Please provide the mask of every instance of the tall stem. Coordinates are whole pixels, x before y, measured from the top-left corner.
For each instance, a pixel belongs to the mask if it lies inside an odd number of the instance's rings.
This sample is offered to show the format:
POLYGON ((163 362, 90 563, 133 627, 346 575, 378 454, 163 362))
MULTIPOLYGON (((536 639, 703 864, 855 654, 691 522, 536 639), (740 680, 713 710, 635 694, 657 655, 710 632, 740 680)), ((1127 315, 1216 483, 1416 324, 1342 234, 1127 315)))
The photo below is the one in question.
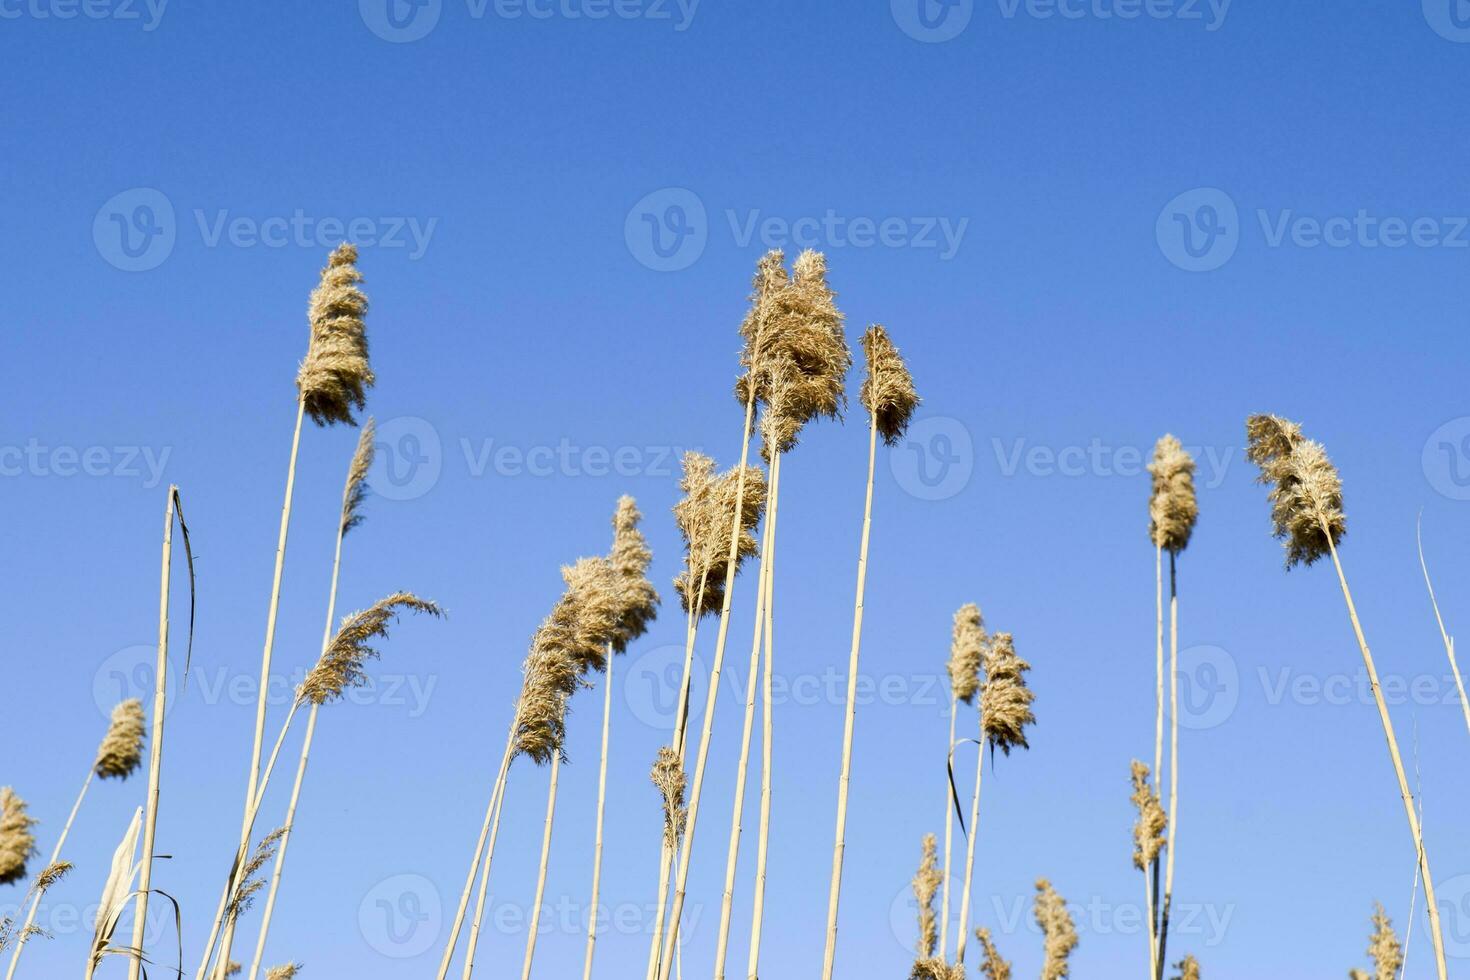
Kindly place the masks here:
POLYGON ((607 663, 605 679, 604 704, 596 818, 592 885, 589 906, 589 923, 584 965, 583 980, 590 980, 597 936, 597 919, 600 890, 608 763, 614 652, 610 643, 607 648, 607 663))
MULTIPOLYGON (((490 821, 487 841, 482 830, 483 849, 484 853, 474 918, 471 923, 462 975, 463 980, 469 980, 472 973, 479 935, 488 893, 488 885, 507 788, 507 780, 509 767, 514 758, 515 737, 520 709, 518 703, 517 720, 512 727, 500 773, 487 817, 490 821)), ((454 936, 451 936, 440 971, 446 970, 454 948, 454 936)), ((471 875, 475 871, 472 864, 471 875)))
POLYGON ((845 835, 856 705, 856 697, 867 566, 870 536, 877 432, 876 414, 871 414, 865 506, 859 558, 849 667, 841 769, 839 783, 833 863, 829 895, 826 947, 824 957, 823 980, 831 980, 834 968, 839 903, 845 844, 845 835))
POLYGON ((1436 966, 1439 980, 1447 980, 1445 953, 1439 911, 1420 825, 1409 786, 1387 706, 1382 694, 1375 665, 1361 626, 1330 528, 1323 522, 1322 530, 1327 540, 1356 639, 1359 645, 1384 732, 1425 885, 1426 905, 1436 959, 1436 966))
POLYGON ((1164 716, 1164 629, 1162 567, 1162 547, 1156 547, 1156 696, 1156 738, 1153 774, 1156 786, 1162 794, 1162 775, 1164 716))
POLYGON ((1154 898, 1149 875, 1147 871, 1143 874, 1148 931, 1149 974, 1151 978, 1157 978, 1159 970, 1158 949, 1156 944, 1154 898))
POLYGON ((543 837, 535 896, 530 919, 522 970, 522 980, 530 980, 533 958, 538 937, 539 925, 547 875, 559 778, 561 755, 559 750, 553 753, 549 783, 543 837))
MULTIPOLYGON (((279 528, 267 622, 258 687, 255 724, 242 820, 240 851, 248 849, 248 813, 257 795, 266 718, 270 675, 282 582, 299 449, 304 417, 304 398, 298 397, 296 416, 279 528)), ((234 924, 232 919, 226 930, 220 960, 227 967, 233 938, 234 924)))
POLYGON ((503 792, 509 766, 513 756, 514 739, 519 719, 519 703, 511 724, 505 750, 495 782, 469 870, 437 974, 435 980, 445 980, 455 951, 480 863, 491 829, 492 819, 497 811, 497 803, 503 792))
POLYGON ((957 933, 956 964, 963 966, 968 929, 975 849, 978 836, 978 817, 986 744, 983 728, 977 751, 976 779, 972 799, 970 827, 967 841, 964 882, 961 894, 960 917, 957 933))
POLYGON ((949 774, 952 763, 955 740, 956 718, 958 707, 958 702, 952 691, 950 703, 949 736, 946 754, 947 764, 945 794, 946 801, 944 814, 945 842, 938 955, 941 960, 945 959, 947 951, 947 935, 950 919, 950 889, 953 821, 951 797, 952 793, 949 774))
MULTIPOLYGON (((5 976, 5 980, 12 980, 20 954, 29 936, 41 901, 44 895, 44 889, 37 887, 22 928, 15 934, 15 946, 5 976)), ((48 868, 58 862, 65 842, 95 773, 95 767, 89 770, 47 864, 48 868)))
POLYGON ((773 659, 774 583, 780 474, 782 453, 773 453, 772 463, 774 488, 769 497, 767 517, 770 527, 770 536, 765 557, 763 630, 764 634, 764 666, 762 690, 762 791, 760 801, 760 819, 758 835, 756 876, 753 892, 752 930, 747 973, 749 980, 756 980, 762 934, 768 858, 773 768, 773 659))
MULTIPOLYGON (((685 823, 682 851, 669 921, 675 923, 680 921, 685 898, 696 826, 711 738, 728 632, 730 606, 734 591, 736 564, 744 501, 745 477, 754 409, 754 393, 756 386, 751 384, 751 396, 747 398, 744 433, 726 567, 726 577, 715 650, 711 667, 700 745, 685 823)), ((671 928, 657 968, 658 980, 668 980, 672 966, 673 938, 677 931, 671 928)))
POLYGON ((138 980, 142 967, 148 901, 151 890, 151 874, 159 799, 168 667, 168 628, 172 535, 177 487, 170 486, 167 499, 162 549, 158 637, 149 774, 143 833, 143 850, 140 866, 129 963, 129 980, 138 980))
POLYGON ((1162 971, 1167 962, 1166 949, 1173 890, 1175 860, 1179 831, 1178 790, 1179 728, 1178 683, 1178 611, 1177 588, 1177 552, 1170 550, 1170 748, 1168 817, 1170 825, 1170 834, 1167 848, 1165 880, 1162 907, 1159 913, 1160 925, 1158 939, 1159 950, 1156 980, 1162 980, 1162 971))
POLYGON ((1468 729, 1470 729, 1470 699, 1467 699, 1466 690, 1456 659, 1453 639, 1447 632, 1437 601, 1424 556, 1422 541, 1422 526, 1416 529, 1419 559, 1437 623, 1457 687, 1461 706, 1468 729))
MULTIPOLYGON (((714 970, 715 980, 724 980, 741 834, 743 830, 743 813, 758 684, 762 633, 765 617, 766 578, 768 571, 767 557, 771 546, 771 523, 767 519, 763 528, 757 589, 757 600, 745 694, 746 698, 740 753, 736 771, 736 783, 732 809, 731 825, 714 970)), ((778 478, 778 471, 772 465, 772 490, 778 478)))

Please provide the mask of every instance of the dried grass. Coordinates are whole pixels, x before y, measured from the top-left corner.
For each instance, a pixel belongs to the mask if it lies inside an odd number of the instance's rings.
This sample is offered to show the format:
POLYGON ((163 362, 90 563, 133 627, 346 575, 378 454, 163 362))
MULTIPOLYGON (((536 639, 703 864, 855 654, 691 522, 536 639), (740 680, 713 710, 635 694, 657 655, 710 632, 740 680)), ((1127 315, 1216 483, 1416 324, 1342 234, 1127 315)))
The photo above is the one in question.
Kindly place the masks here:
POLYGON ((361 507, 367 497, 369 488, 366 480, 375 456, 375 441, 376 427, 374 419, 369 418, 363 426, 350 466, 344 491, 340 530, 344 534, 357 526, 365 519, 361 512, 361 507))
POLYGON ((369 608, 344 617, 337 632, 297 690, 297 702, 318 705, 341 698, 347 689, 363 686, 367 681, 364 667, 366 660, 380 655, 368 642, 378 638, 387 638, 390 624, 404 609, 441 618, 443 612, 436 604, 406 592, 399 592, 381 599, 369 608))
POLYGON ((986 928, 977 928, 974 933, 981 946, 983 957, 980 967, 980 973, 988 980, 1010 980, 1012 973, 1012 965, 1000 955, 993 941, 990 931, 986 928))
POLYGON ((1252 415, 1247 421, 1247 457, 1262 469, 1258 482, 1270 487, 1274 536, 1283 541, 1288 569, 1297 564, 1309 565, 1328 555, 1345 533, 1341 479, 1321 445, 1304 437, 1299 425, 1276 415, 1252 415))
POLYGON ((23 880, 27 877, 26 866, 28 861, 36 852, 34 835, 30 830, 39 822, 27 813, 27 804, 9 787, 0 787, 0 885, 12 884, 23 880))
POLYGON ((1153 479, 1150 503, 1150 537, 1156 547, 1176 553, 1186 548, 1199 515, 1194 484, 1195 462, 1173 435, 1167 434, 1156 442, 1153 459, 1147 467, 1153 479))
POLYGON ((1044 936, 1044 958, 1041 980, 1060 980, 1069 976, 1069 956, 1079 941, 1074 922, 1063 900, 1045 878, 1036 881, 1037 895, 1034 906, 1034 917, 1044 936))
POLYGON ((1150 771, 1148 765, 1135 759, 1131 764, 1131 783, 1133 792, 1130 798, 1139 814, 1133 830, 1134 843, 1133 864, 1139 871, 1147 871, 1166 844, 1167 816, 1162 806, 1158 792, 1149 782, 1150 771))
POLYGON ((861 336, 869 372, 860 389, 860 401, 874 418, 879 433, 888 446, 896 445, 907 428, 913 413, 920 401, 914 388, 912 377, 899 351, 881 325, 873 325, 861 336))
POLYGON ((686 551, 685 567, 674 583, 685 612, 697 605, 698 617, 719 613, 722 607, 728 569, 730 530, 736 518, 737 501, 740 511, 740 527, 734 568, 737 574, 746 559, 757 554, 758 545, 754 532, 765 509, 767 486, 764 475, 758 467, 746 466, 742 492, 738 465, 717 476, 712 458, 696 452, 688 452, 683 459, 684 474, 680 485, 685 495, 674 509, 675 520, 684 539, 686 551))
POLYGON ((652 554, 639 527, 642 518, 633 497, 625 495, 619 499, 613 520, 614 540, 608 560, 617 582, 619 608, 611 641, 615 653, 625 652, 631 642, 644 634, 656 615, 660 600, 657 591, 647 577, 647 571, 652 559, 652 554))
POLYGON ((973 603, 967 603, 954 613, 951 651, 947 666, 953 697, 967 704, 972 703, 980 685, 980 675, 984 662, 986 648, 990 642, 979 607, 973 603))
POLYGON ((1025 683, 1025 674, 1031 666, 1016 655, 1011 633, 1002 632, 994 635, 986 656, 986 678, 980 695, 982 727, 986 740, 992 748, 1000 748, 1007 756, 1014 747, 1029 748, 1024 729, 1037 721, 1030 707, 1035 697, 1025 683))
POLYGON ((344 242, 332 252, 316 289, 312 292, 309 305, 310 339, 308 352, 298 371, 297 384, 305 411, 319 426, 340 423, 354 425, 353 409, 365 408, 366 390, 374 384, 375 377, 370 367, 364 319, 368 306, 367 298, 357 286, 363 279, 355 265, 358 255, 355 246, 344 242))
POLYGON ((682 836, 687 811, 684 803, 687 781, 685 772, 678 752, 669 746, 662 746, 658 751, 650 776, 661 797, 664 822, 664 836, 665 846, 671 849, 675 847, 682 836))
POLYGON ((100 778, 125 779, 140 767, 146 730, 145 712, 140 699, 128 699, 118 704, 113 710, 109 729, 100 745, 93 769, 100 778))

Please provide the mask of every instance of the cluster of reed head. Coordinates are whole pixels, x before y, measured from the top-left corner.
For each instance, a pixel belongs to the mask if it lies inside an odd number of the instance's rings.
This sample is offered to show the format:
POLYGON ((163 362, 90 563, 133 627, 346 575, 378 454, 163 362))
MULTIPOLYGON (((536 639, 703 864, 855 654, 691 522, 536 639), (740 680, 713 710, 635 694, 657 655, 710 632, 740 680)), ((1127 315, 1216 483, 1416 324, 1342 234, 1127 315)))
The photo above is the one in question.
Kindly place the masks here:
MULTIPOLYGON (((372 644, 387 636, 391 624, 402 611, 442 615, 437 605, 407 592, 392 593, 333 626, 344 537, 361 523, 374 445, 371 419, 364 425, 350 461, 343 496, 330 521, 336 544, 321 653, 298 687, 269 753, 263 753, 269 683, 303 421, 308 416, 319 426, 354 425, 375 379, 368 360, 365 320, 367 305, 354 247, 344 244, 333 251, 309 300, 309 349, 297 372, 296 417, 269 602, 258 699, 239 838, 195 978, 213 980, 243 974, 254 980, 262 974, 262 963, 320 707, 341 698, 346 690, 366 683, 366 662, 379 654, 372 644), (293 723, 303 708, 309 719, 283 824, 257 839, 254 831, 271 777, 293 723), (231 956, 237 928, 262 891, 267 898, 249 971, 231 956)), ((164 748, 165 694, 170 673, 169 624, 173 532, 176 521, 189 548, 178 489, 170 486, 166 501, 160 581, 159 629, 146 794, 115 851, 99 905, 85 973, 89 978, 106 957, 125 957, 130 980, 173 959, 165 951, 144 949, 144 932, 150 900, 174 901, 152 883, 164 748), (131 940, 117 940, 131 911, 131 940)), ((146 726, 144 704, 134 699, 119 705, 91 770, 57 840, 50 862, 32 877, 27 894, 31 906, 23 923, 0 922, 0 946, 12 946, 6 978, 13 977, 26 942, 41 934, 33 922, 41 897, 72 867, 61 851, 93 777, 124 779, 141 767, 146 726)), ((34 854, 33 821, 20 799, 7 789, 0 791, 0 884, 26 880, 26 862, 34 854)), ((290 980, 301 967, 288 963, 265 969, 266 980, 290 980)), ((182 940, 169 972, 184 976, 182 940)), ((190 552, 190 586, 193 591, 193 560, 190 552)), ((193 604, 191 595, 190 626, 192 647, 193 604)))

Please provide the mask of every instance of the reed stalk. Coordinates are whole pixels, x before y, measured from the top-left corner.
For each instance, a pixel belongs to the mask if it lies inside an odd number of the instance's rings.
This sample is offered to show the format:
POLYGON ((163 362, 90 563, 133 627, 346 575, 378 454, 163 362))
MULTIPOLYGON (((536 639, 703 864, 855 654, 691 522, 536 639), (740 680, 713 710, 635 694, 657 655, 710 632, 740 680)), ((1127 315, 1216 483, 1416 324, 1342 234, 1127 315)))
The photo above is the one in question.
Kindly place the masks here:
POLYGON ((142 832, 143 850, 140 864, 129 959, 129 980, 138 980, 142 970, 148 902, 152 888, 151 877, 160 790, 168 668, 169 598, 173 525, 178 488, 170 485, 167 496, 161 563, 158 637, 148 783, 142 832))
POLYGON ((957 965, 963 966, 968 928, 975 851, 979 828, 978 821, 986 745, 986 738, 982 728, 977 753, 976 773, 970 811, 970 824, 968 829, 963 884, 961 892, 960 910, 955 959, 957 965))
POLYGON ((583 980, 590 980, 597 937, 597 918, 600 893, 606 798, 613 674, 613 654, 609 644, 607 661, 608 665, 604 685, 603 713, 597 802, 596 806, 593 873, 589 905, 589 926, 584 961, 583 980))
MULTIPOLYGON (((5 980, 12 980, 22 950, 26 944, 40 904, 44 896, 45 889, 33 885, 33 896, 25 919, 21 927, 14 935, 14 948, 5 975, 5 980)), ((85 796, 95 774, 94 770, 89 769, 87 775, 46 865, 48 870, 57 864, 64 845, 85 796)))
POLYGON ((949 735, 946 754, 947 764, 945 791, 944 823, 945 831, 942 895, 939 925, 939 939, 938 956, 943 961, 947 954, 947 936, 950 920, 950 887, 953 817, 953 794, 948 778, 955 742, 956 719, 958 707, 958 700, 953 693, 950 700, 949 735))
POLYGON ((521 980, 529 980, 539 931, 539 923, 546 882, 559 780, 561 757, 559 753, 553 756, 551 764, 543 835, 537 881, 528 931, 522 969, 521 980))
POLYGON ((1439 608, 1425 558, 1422 541, 1422 520, 1416 531, 1419 557, 1429 596, 1458 692, 1460 702, 1468 730, 1470 730, 1470 699, 1467 699, 1466 690, 1457 662, 1453 639, 1447 632, 1445 624, 1439 608))
POLYGON ((765 595, 763 621, 764 647, 764 662, 762 684, 762 780, 751 932, 747 971, 748 980, 756 980, 762 939, 772 801, 773 749, 773 656, 774 584, 779 496, 779 471, 783 454, 778 451, 772 454, 772 466, 776 472, 776 484, 769 498, 767 520, 770 527, 769 550, 763 557, 765 595))

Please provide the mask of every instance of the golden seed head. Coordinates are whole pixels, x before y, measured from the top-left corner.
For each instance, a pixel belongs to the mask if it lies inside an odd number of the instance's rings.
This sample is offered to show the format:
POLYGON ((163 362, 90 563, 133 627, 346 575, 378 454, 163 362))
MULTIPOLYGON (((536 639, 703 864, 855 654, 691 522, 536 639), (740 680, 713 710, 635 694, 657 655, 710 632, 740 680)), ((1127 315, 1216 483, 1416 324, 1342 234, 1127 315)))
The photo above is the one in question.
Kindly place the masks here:
POLYGON ((686 775, 678 754, 671 746, 662 746, 658 752, 649 777, 661 796, 664 825, 664 839, 667 847, 674 848, 682 837, 687 813, 685 803, 686 775))
POLYGON ((758 467, 745 466, 743 489, 738 465, 717 476, 712 458, 696 452, 687 452, 683 460, 684 474, 680 485, 685 495, 673 510, 686 547, 685 568, 674 582, 682 607, 687 612, 697 604, 699 617, 719 613, 724 601, 731 533, 735 521, 738 500, 740 526, 736 551, 735 572, 739 571, 745 559, 758 553, 758 545, 754 532, 764 511, 767 489, 764 475, 758 467))
POLYGON ((987 651, 985 669, 986 676, 981 692, 981 722, 986 741, 993 748, 999 748, 1008 755, 1013 747, 1029 748, 1024 729, 1037 721, 1030 708, 1035 696, 1026 685, 1025 674, 1031 666, 1016 654, 1011 633, 1002 632, 994 635, 987 651))
POLYGON ((293 980, 302 968, 300 963, 296 964, 285 964, 270 968, 266 974, 266 980, 293 980))
POLYGON ((1067 909, 1065 902, 1046 879, 1042 878, 1035 883, 1037 894, 1034 907, 1034 918, 1045 936, 1042 980, 1061 980, 1069 976, 1069 956, 1079 941, 1074 921, 1067 909))
POLYGON ((967 704, 972 703, 980 683, 980 675, 989 639, 979 607, 972 603, 967 603, 954 614, 951 652, 947 667, 953 695, 958 700, 967 704))
POLYGON ((378 638, 387 638, 390 624, 404 609, 441 618, 443 612, 436 604, 406 592, 399 592, 381 599, 368 609, 352 613, 344 617, 338 630, 297 690, 297 700, 318 705, 341 698, 346 688, 363 686, 367 680, 364 668, 366 661, 380 654, 368 642, 378 638))
POLYGON ((0 787, 0 885, 9 884, 24 880, 26 876, 26 863, 36 853, 34 836, 30 830, 38 822, 27 813, 27 804, 8 787, 0 787))
POLYGON ((881 325, 871 325, 861 338, 869 371, 860 389, 860 401, 876 421, 877 430, 888 446, 896 445, 903 435, 920 400, 915 391, 911 375, 899 351, 881 325))
POLYGON ((986 928, 976 928, 975 934, 983 952, 983 959, 980 966, 980 973, 988 980, 1010 980, 1012 973, 1012 968, 1010 963, 1001 957, 993 941, 990 931, 986 928))
POLYGON ((1133 830, 1134 843, 1133 862, 1137 869, 1146 872, 1166 845, 1167 818, 1158 793, 1149 782, 1150 771, 1149 766, 1135 759, 1131 765, 1131 783, 1133 791, 1130 798, 1139 814, 1133 830))
POLYGON ((1274 536, 1283 541, 1288 569, 1297 564, 1309 565, 1330 553, 1345 533, 1345 517, 1342 507, 1342 489, 1340 476, 1320 444, 1304 438, 1297 423, 1272 415, 1253 415, 1247 421, 1247 457, 1262 469, 1258 482, 1270 487, 1274 536))
POLYGON ((916 972, 922 963, 933 957, 937 946, 939 925, 933 907, 933 901, 943 880, 943 872, 938 868, 936 840, 934 834, 926 834, 922 840, 921 863, 912 882, 912 887, 919 911, 919 940, 915 968, 916 972))
POLYGON ((619 499, 613 522, 615 532, 612 550, 608 559, 617 580, 620 606, 617 625, 612 642, 615 652, 624 652, 632 641, 643 635, 656 616, 660 599, 646 572, 653 557, 639 526, 641 516, 633 497, 625 495, 619 499))
POLYGON ((1198 515, 1198 510, 1194 485, 1195 462, 1173 435, 1166 434, 1156 442, 1153 459, 1148 467, 1152 480, 1152 492, 1150 500, 1150 537, 1156 547, 1178 553, 1187 546, 1198 515))
POLYGON ((355 265, 358 256, 355 246, 344 242, 332 252, 309 302, 310 338, 308 352, 298 371, 297 384, 307 414, 320 426, 337 423, 355 424, 353 410, 365 407, 366 390, 374 384, 375 377, 370 367, 364 319, 368 306, 367 299, 359 287, 362 277, 355 265))
POLYGON ((1174 966, 1181 973, 1173 980, 1201 980, 1200 966, 1196 958, 1191 954, 1186 956, 1174 966))
POLYGON ((129 699, 120 703, 113 709, 109 729, 100 745, 93 769, 100 778, 125 779, 138 769, 141 763, 146 728, 144 710, 141 700, 129 699))
POLYGON ((368 488, 366 480, 374 459, 375 451, 375 421, 370 417, 361 429, 357 446, 352 459, 344 491, 340 530, 344 534, 360 524, 364 518, 360 509, 367 496, 368 488))

